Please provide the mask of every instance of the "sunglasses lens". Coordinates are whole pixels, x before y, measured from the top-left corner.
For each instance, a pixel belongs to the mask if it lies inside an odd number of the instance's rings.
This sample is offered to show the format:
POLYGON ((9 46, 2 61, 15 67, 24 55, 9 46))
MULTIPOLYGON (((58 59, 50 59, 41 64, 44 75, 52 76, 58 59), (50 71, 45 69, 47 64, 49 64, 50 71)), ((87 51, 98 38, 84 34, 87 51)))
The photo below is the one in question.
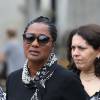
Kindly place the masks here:
POLYGON ((44 35, 40 35, 38 38, 39 43, 46 44, 44 43, 48 43, 49 39, 50 38, 44 35))
POLYGON ((32 34, 26 33, 28 34, 23 34, 23 40, 27 42, 28 43, 32 43, 35 39, 35 38, 34 34, 32 34))
POLYGON ((26 43, 31 44, 36 38, 37 40, 40 45, 44 45, 44 44, 48 43, 50 38, 47 36, 43 34, 40 34, 40 35, 36 37, 36 35, 32 33, 33 34, 29 33, 25 33, 27 34, 23 34, 23 39, 26 43))

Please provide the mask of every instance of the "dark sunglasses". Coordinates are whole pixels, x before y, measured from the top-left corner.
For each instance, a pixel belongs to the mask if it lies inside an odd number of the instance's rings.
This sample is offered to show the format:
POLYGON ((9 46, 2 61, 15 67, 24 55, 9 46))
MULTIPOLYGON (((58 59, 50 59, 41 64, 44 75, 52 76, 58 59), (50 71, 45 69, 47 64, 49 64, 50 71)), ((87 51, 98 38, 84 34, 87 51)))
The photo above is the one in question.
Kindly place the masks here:
POLYGON ((43 45, 49 42, 50 38, 47 36, 43 34, 41 34, 37 36, 35 34, 31 33, 24 33, 23 35, 23 39, 26 43, 30 44, 34 41, 35 41, 36 38, 38 42, 40 45, 43 45))

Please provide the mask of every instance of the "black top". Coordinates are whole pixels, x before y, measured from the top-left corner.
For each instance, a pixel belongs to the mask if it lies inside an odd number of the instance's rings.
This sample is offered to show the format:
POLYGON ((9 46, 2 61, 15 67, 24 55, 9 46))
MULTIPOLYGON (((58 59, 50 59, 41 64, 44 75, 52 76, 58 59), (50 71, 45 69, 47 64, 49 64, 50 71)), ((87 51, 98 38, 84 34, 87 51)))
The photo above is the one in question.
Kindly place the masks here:
MULTIPOLYGON (((75 74, 71 72, 66 70, 57 64, 55 64, 55 67, 57 67, 51 78, 46 82, 46 87, 43 91, 43 89, 40 90, 42 96, 42 100, 86 100, 86 95, 84 91, 82 84, 81 86, 81 81, 79 79, 75 74)), ((14 72, 8 77, 7 84, 7 100, 30 100, 30 99, 32 96, 34 92, 34 88, 32 88, 30 87, 25 85, 22 81, 22 69, 19 70, 14 72)))

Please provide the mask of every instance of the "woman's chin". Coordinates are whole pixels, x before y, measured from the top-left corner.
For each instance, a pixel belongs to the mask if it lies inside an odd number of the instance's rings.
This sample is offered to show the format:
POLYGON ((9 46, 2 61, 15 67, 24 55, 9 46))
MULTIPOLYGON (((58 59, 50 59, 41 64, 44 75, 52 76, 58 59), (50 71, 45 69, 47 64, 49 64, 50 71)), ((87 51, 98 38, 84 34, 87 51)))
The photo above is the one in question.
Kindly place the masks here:
POLYGON ((32 55, 27 57, 29 58, 28 59, 31 61, 39 61, 40 59, 40 57, 35 55, 34 56, 32 55))

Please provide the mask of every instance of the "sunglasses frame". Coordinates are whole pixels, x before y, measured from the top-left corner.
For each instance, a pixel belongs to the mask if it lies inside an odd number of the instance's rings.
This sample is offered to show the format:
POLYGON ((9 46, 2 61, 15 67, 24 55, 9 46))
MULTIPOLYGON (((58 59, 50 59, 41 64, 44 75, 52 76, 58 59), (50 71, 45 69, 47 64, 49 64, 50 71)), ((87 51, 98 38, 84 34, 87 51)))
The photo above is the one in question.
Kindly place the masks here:
POLYGON ((35 33, 24 33, 23 36, 23 41, 24 41, 28 44, 30 44, 37 39, 37 40, 39 44, 39 45, 43 45, 47 44, 50 40, 50 37, 47 36, 43 34, 39 34, 37 37, 35 33))

